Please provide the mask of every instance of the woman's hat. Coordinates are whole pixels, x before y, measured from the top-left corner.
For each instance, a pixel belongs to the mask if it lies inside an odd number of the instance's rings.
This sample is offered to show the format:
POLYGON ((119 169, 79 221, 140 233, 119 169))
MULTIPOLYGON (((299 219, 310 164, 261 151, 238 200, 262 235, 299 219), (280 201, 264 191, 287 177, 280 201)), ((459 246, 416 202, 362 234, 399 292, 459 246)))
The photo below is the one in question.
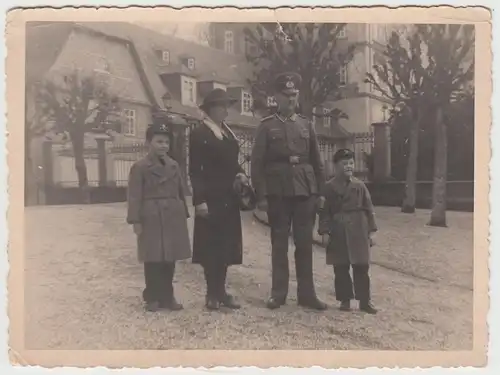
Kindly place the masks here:
POLYGON ((228 106, 235 104, 239 100, 235 98, 229 97, 226 91, 220 88, 216 88, 207 94, 199 108, 206 112, 209 108, 213 106, 222 104, 228 106))

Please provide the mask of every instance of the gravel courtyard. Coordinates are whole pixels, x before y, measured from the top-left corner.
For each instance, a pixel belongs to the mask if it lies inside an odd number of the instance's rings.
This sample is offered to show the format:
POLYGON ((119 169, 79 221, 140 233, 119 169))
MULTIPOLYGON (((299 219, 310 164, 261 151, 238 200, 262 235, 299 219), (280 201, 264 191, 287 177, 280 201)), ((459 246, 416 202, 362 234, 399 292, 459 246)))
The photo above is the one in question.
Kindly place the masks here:
MULTIPOLYGON (((357 312, 345 313, 339 311, 333 293, 333 269, 325 264, 324 248, 316 247, 314 268, 317 293, 331 307, 325 312, 316 312, 297 307, 295 297, 295 278, 292 265, 289 303, 280 310, 270 311, 264 307, 270 288, 270 244, 268 228, 255 221, 250 213, 244 213, 244 265, 231 268, 228 275, 230 290, 244 304, 240 311, 207 312, 204 308, 205 286, 201 268, 187 261, 178 263, 175 279, 176 296, 186 306, 183 312, 144 313, 141 297, 143 282, 142 266, 136 260, 135 239, 130 227, 124 223, 126 204, 104 205, 37 207, 26 208, 25 349, 125 349, 325 349, 472 350, 472 318, 473 226, 471 213, 448 212, 448 229, 426 227, 429 211, 421 210, 415 215, 401 214, 397 208, 376 207, 379 231, 373 251, 375 263, 371 269, 374 304, 382 311, 374 317, 357 312)), ((290 250, 290 263, 294 256, 290 250)))

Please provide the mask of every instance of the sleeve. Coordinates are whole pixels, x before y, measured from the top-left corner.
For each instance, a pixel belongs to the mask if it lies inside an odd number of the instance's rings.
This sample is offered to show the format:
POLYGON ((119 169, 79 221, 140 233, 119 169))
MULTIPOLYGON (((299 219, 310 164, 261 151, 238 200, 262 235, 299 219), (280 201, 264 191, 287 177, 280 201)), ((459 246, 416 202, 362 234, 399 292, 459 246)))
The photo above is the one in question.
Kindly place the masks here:
POLYGON ((376 232, 378 229, 377 225, 376 225, 374 209, 370 193, 368 189, 365 184, 363 184, 363 188, 364 192, 363 196, 363 200, 362 204, 367 216, 368 222, 368 227, 369 233, 376 232))
POLYGON ((189 141, 189 172, 192 189, 192 201, 194 206, 196 206, 206 202, 205 191, 205 185, 203 175, 204 165, 203 144, 200 133, 197 128, 196 128, 191 131, 189 141))
POLYGON ((325 184, 325 169, 324 164, 322 160, 319 148, 319 144, 316 132, 313 124, 309 121, 311 131, 310 142, 310 160, 314 170, 317 184, 317 188, 319 193, 323 192, 325 184))
POLYGON ((322 235, 329 234, 332 219, 333 211, 332 213, 333 204, 332 206, 333 195, 331 191, 328 191, 326 184, 321 193, 325 197, 325 201, 323 209, 319 211, 318 230, 318 234, 322 235))
POLYGON ((186 214, 186 218, 190 217, 189 211, 186 200, 185 188, 181 171, 178 165, 177 164, 178 178, 178 186, 179 196, 183 202, 185 208, 186 214))
POLYGON ((135 224, 140 223, 140 215, 142 207, 143 201, 143 180, 142 169, 138 164, 134 164, 131 168, 129 174, 127 194, 127 201, 128 205, 127 218, 126 220, 128 224, 135 224))
POLYGON ((252 150, 251 159, 251 176, 252 184, 256 192, 257 198, 259 201, 264 199, 267 191, 264 173, 264 168, 265 156, 267 148, 267 136, 266 127, 262 122, 257 129, 255 139, 254 145, 252 150))

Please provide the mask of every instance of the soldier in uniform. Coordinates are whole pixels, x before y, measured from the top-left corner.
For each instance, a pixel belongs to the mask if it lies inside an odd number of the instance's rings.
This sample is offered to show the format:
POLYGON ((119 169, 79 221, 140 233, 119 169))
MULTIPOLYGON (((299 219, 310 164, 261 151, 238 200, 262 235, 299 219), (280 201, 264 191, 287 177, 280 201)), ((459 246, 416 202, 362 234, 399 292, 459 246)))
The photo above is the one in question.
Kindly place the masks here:
POLYGON ((299 305, 319 310, 327 309, 326 304, 319 300, 316 295, 313 278, 313 261, 312 252, 313 220, 319 195, 324 185, 324 167, 320 156, 316 134, 311 122, 301 115, 296 114, 297 102, 301 77, 294 73, 283 73, 275 78, 275 97, 279 108, 274 115, 263 118, 257 132, 251 158, 251 179, 257 194, 258 206, 261 210, 266 210, 271 228, 272 256, 272 287, 271 296, 267 302, 267 308, 275 309, 285 304, 288 292, 289 277, 288 256, 288 240, 291 227, 295 245, 295 262, 297 281, 297 296, 299 305))

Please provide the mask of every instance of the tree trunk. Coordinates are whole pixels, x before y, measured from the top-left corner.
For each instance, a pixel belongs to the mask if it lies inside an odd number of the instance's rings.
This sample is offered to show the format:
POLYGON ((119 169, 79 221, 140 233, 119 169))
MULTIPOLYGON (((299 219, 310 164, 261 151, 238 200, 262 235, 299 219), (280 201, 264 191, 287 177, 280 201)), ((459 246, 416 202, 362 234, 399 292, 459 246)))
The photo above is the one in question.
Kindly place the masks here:
POLYGON ((85 161, 84 156, 84 135, 78 135, 74 136, 72 133, 71 137, 74 155, 75 163, 75 169, 77 173, 79 187, 81 191, 83 203, 90 203, 90 198, 88 188, 88 183, 87 170, 85 161))
POLYGON ((432 202, 432 209, 429 226, 446 227, 446 196, 447 174, 447 127, 445 121, 443 121, 443 109, 438 107, 436 119, 435 130, 434 171, 432 202))
POLYGON ((404 213, 415 213, 416 195, 416 185, 418 165, 419 139, 419 118, 412 120, 410 132, 410 144, 407 168, 406 173, 405 198, 403 202, 401 211, 404 213))

